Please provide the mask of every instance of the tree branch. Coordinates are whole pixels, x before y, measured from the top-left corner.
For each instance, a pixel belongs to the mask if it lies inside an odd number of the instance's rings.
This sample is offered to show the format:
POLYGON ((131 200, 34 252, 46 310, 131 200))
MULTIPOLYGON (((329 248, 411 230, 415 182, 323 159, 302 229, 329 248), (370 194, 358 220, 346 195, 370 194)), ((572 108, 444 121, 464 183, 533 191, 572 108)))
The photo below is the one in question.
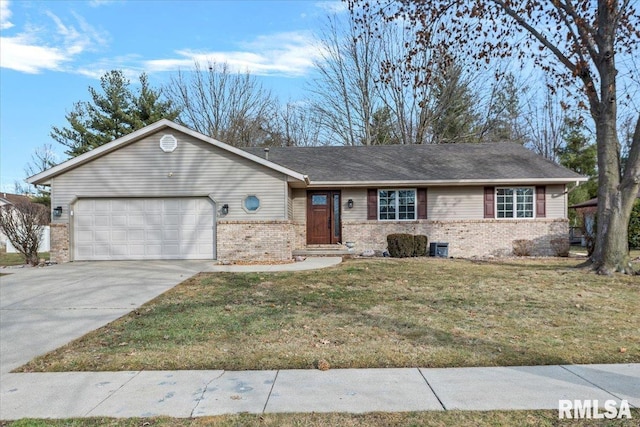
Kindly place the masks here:
MULTIPOLYGON (((595 29, 584 19, 579 16, 572 4, 566 1, 563 3, 559 1, 552 2, 572 18, 577 28, 580 39, 591 56, 592 60, 596 61, 598 57, 598 52, 592 38, 596 33, 595 29)), ((565 20, 565 24, 574 38, 575 36, 572 30, 570 23, 565 20)))
POLYGON ((584 83, 587 94, 593 110, 599 103, 599 99, 595 90, 595 86, 591 74, 582 72, 578 68, 577 64, 575 64, 566 56, 561 52, 559 48, 537 30, 513 9, 503 0, 492 0, 494 4, 498 5, 506 14, 516 21, 516 23, 525 29, 532 36, 541 43, 545 48, 549 49, 564 66, 575 75, 577 75, 584 83))

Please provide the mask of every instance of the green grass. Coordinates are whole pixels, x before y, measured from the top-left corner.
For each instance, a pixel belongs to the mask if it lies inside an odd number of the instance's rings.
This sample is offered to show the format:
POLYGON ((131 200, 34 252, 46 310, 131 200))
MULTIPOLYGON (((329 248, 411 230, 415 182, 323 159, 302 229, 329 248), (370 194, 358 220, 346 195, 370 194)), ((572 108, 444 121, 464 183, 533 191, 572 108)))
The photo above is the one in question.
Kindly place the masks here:
POLYGON ((488 261, 417 259, 350 260, 334 268, 310 272, 259 274, 210 273, 196 275, 133 312, 16 370, 20 372, 191 369, 225 369, 230 370, 312 368, 318 359, 326 359, 333 368, 498 366, 579 363, 640 363, 640 281, 637 277, 619 275, 604 277, 576 267, 577 259, 535 259, 488 261))
MULTIPOLYGON (((23 255, 18 253, 8 253, 3 248, 0 252, 0 266, 9 266, 24 265, 25 261, 23 255)), ((39 252, 39 258, 49 259, 49 252, 39 252)))
POLYGON ((314 427, 337 426, 351 427, 388 426, 413 426, 438 427, 459 426, 463 427, 528 426, 542 427, 563 426, 586 427, 605 426, 628 427, 637 426, 637 422, 640 417, 640 410, 634 408, 631 412, 632 419, 610 420, 559 420, 557 410, 535 411, 489 411, 485 412, 475 411, 442 411, 407 413, 334 414, 271 414, 257 415, 245 414, 198 418, 194 419, 160 418, 140 418, 122 419, 100 418, 58 420, 22 420, 6 424, 12 427, 75 427, 86 426, 135 427, 143 426, 156 427, 174 426, 179 427, 198 427, 205 426, 228 427, 244 426, 285 427, 314 427))

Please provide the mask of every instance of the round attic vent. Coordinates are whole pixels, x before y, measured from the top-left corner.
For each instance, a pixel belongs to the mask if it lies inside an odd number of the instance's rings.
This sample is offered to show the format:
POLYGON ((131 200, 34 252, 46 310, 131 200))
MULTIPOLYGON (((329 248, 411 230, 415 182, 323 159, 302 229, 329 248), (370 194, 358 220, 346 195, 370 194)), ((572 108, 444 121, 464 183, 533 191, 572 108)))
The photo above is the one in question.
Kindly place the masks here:
POLYGON ((172 135, 163 135, 160 140, 160 148, 165 152, 173 152, 177 147, 177 139, 172 135))

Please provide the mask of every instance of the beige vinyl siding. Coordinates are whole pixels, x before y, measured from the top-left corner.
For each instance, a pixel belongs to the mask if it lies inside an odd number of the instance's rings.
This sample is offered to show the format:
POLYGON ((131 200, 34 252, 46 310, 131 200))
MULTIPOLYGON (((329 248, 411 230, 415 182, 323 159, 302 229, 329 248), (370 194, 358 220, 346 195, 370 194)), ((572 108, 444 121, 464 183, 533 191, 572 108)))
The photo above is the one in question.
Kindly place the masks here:
POLYGON ((288 189, 287 196, 287 219, 292 220, 294 216, 294 210, 293 195, 293 191, 292 189, 288 189))
POLYGON ((289 218, 296 222, 306 222, 306 189, 291 189, 293 215, 289 218))
POLYGON ((367 189, 357 188, 342 189, 342 204, 343 220, 348 221, 367 220, 367 189), (347 202, 350 198, 354 201, 354 206, 351 210, 347 208, 347 202))
POLYGON ((68 222, 69 204, 77 197, 146 197, 211 196, 217 204, 218 211, 223 204, 229 204, 229 214, 219 219, 240 220, 261 220, 284 219, 286 206, 285 175, 278 172, 174 130, 165 129, 78 167, 53 179, 52 192, 52 206, 63 206, 63 215, 57 222, 68 222), (178 139, 178 145, 175 151, 166 154, 159 148, 159 139, 166 134, 172 134, 178 139), (244 197, 255 194, 260 200, 260 208, 256 213, 248 214, 242 208, 244 197))
POLYGON ((567 218, 567 200, 565 192, 565 185, 547 185, 545 194, 546 212, 546 218, 554 219, 557 218, 567 218))
POLYGON ((477 219, 484 219, 484 187, 429 187, 427 190, 427 218, 431 220, 477 219))

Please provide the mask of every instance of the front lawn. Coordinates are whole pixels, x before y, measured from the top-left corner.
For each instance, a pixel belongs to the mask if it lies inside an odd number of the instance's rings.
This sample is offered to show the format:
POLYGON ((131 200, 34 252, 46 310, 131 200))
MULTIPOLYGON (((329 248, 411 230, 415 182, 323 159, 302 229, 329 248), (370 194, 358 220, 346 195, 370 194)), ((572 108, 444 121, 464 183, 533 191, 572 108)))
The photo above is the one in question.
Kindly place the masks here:
MULTIPOLYGON (((7 253, 5 249, 0 249, 0 266, 9 266, 24 265, 25 263, 24 256, 19 253, 7 253)), ((49 260, 49 252, 39 252, 39 258, 49 260)))
POLYGON ((259 274, 206 273, 194 276, 130 314, 21 367, 17 371, 38 371, 218 369, 235 370, 313 368, 319 359, 326 359, 332 368, 489 366, 640 362, 640 281, 637 275, 605 277, 574 267, 581 260, 549 258, 484 261, 433 259, 403 259, 351 260, 333 268, 310 272, 259 274))
POLYGON ((601 427, 605 426, 626 427, 637 426, 637 420, 640 416, 640 409, 631 409, 631 419, 611 420, 592 419, 570 420, 558 420, 558 410, 520 411, 435 411, 411 413, 380 413, 358 414, 319 413, 303 414, 266 414, 260 415, 244 414, 188 419, 166 418, 131 418, 127 419, 97 418, 57 420, 38 420, 26 419, 6 424, 12 427, 84 427, 91 426, 130 427, 148 426, 153 427, 201 427, 205 426, 230 427, 242 426, 279 427, 287 427, 302 426, 309 427, 342 426, 346 427, 403 426, 441 427, 449 426, 474 427, 520 426, 550 427, 568 425, 575 427, 601 427))

